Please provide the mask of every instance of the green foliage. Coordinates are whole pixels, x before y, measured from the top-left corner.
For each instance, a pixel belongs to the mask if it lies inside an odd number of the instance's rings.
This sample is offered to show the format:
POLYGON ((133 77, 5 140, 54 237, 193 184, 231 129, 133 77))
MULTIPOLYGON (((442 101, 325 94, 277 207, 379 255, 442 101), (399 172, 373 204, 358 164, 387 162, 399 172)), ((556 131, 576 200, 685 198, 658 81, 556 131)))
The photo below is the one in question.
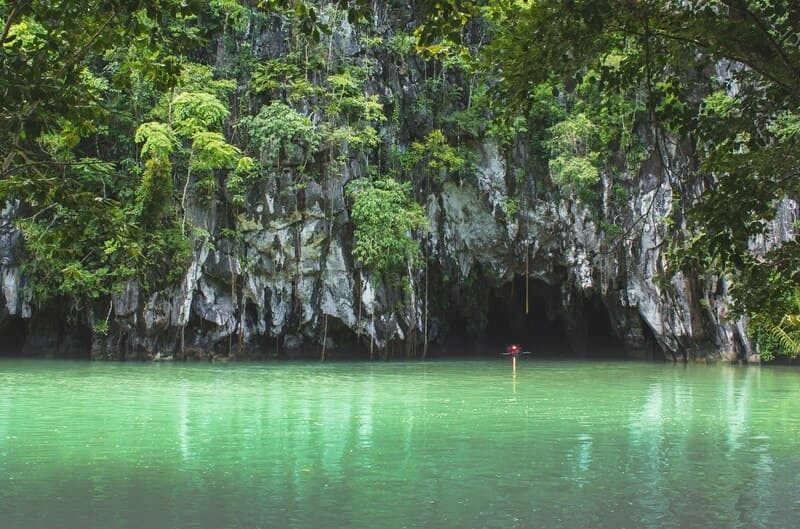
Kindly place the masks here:
POLYGON ((568 154, 572 154, 586 157, 591 155, 598 142, 598 128, 584 113, 572 114, 566 119, 552 126, 550 130, 551 136, 550 143, 554 152, 568 154))
MULTIPOLYGON (((703 180, 705 191, 687 219, 676 210, 673 269, 713 271, 730 277, 738 303, 734 313, 749 316, 759 336, 789 353, 797 308, 786 294, 800 287, 800 247, 795 239, 755 257, 751 244, 775 213, 775 201, 800 194, 800 52, 795 44, 800 15, 791 0, 721 2, 540 0, 536 2, 443 0, 419 5, 430 16, 426 29, 413 35, 399 31, 387 39, 354 25, 364 45, 383 49, 399 71, 423 64, 420 93, 414 102, 395 98, 391 126, 399 129, 411 112, 425 125, 392 145, 383 146, 384 101, 364 88, 374 72, 369 58, 345 55, 329 30, 346 16, 354 24, 372 2, 335 0, 331 5, 302 1, 187 0, 52 2, 0 2, 0 200, 19 202, 30 280, 37 295, 97 299, 133 277, 153 289, 181 275, 194 231, 185 225, 186 191, 193 179, 205 197, 224 197, 233 212, 243 209, 249 189, 260 179, 259 163, 239 151, 244 146, 269 168, 297 165, 299 178, 287 191, 302 189, 304 177, 338 174, 356 156, 373 176, 383 172, 436 183, 468 172, 475 140, 491 137, 506 151, 526 143, 526 174, 549 175, 562 196, 596 204, 601 174, 612 187, 609 208, 625 209, 627 189, 647 156, 656 161, 676 135, 692 145, 701 162, 695 174, 671 175, 673 188, 686 205, 694 199, 687 184, 703 180), (249 53, 251 21, 272 18, 286 29, 288 54, 257 63, 249 53), (225 48, 224 65, 198 64, 207 60, 212 43, 225 48), (733 65, 720 79, 709 79, 706 73, 726 64, 733 65), (245 125, 225 136, 225 122, 245 125), (260 111, 253 118, 240 115, 253 105, 260 111)), ((359 261, 382 274, 395 274, 419 253, 410 234, 423 225, 420 207, 410 199, 410 188, 391 179, 361 180, 350 185, 359 261)), ((632 227, 602 222, 607 237, 614 238, 632 227)), ((510 187, 505 210, 513 218, 519 202, 510 187)), ((525 184, 510 177, 509 186, 525 184)))
POLYGON ((164 160, 169 158, 178 143, 178 140, 175 133, 169 125, 158 122, 147 122, 139 126, 135 132, 134 141, 137 143, 143 143, 141 150, 141 156, 145 158, 150 158, 160 160, 164 160))
POLYGON ((600 228, 603 233, 604 238, 607 242, 611 242, 621 236, 624 232, 622 227, 617 224, 604 221, 600 221, 600 228))
POLYGON ((202 92, 181 92, 171 102, 173 127, 176 133, 185 137, 192 137, 197 133, 219 128, 229 113, 228 108, 213 94, 202 92))
POLYGON ((784 143, 795 141, 800 137, 800 110, 796 111, 789 111, 787 110, 775 117, 775 119, 769 123, 769 129, 771 132, 780 143, 784 143))
MULTIPOLYGON (((224 120, 229 114, 228 107, 213 94, 205 92, 178 92, 161 101, 154 113, 160 115, 164 107, 171 109, 171 123, 148 122, 139 126, 134 136, 135 142, 142 143, 141 154, 145 161, 142 183, 137 194, 140 214, 151 216, 155 213, 164 213, 163 208, 170 204, 172 190, 169 175, 175 165, 181 165, 187 172, 187 186, 190 170, 203 173, 197 184, 202 196, 209 200, 213 199, 217 186, 215 171, 234 168, 242 156, 239 148, 229 143, 219 130, 224 120), (179 137, 191 140, 188 162, 183 156, 186 150, 179 137)), ((189 67, 185 73, 184 84, 193 84, 192 79, 210 83, 210 72, 201 67, 189 67)), ((217 90, 224 91, 227 84, 224 80, 216 83, 217 90)))
POLYGON ((772 307, 772 311, 761 311, 753 313, 750 319, 749 329, 757 344, 759 352, 763 360, 771 360, 777 354, 785 355, 791 358, 797 358, 800 353, 800 289, 794 288, 788 290, 774 302, 779 307, 772 307), (772 319, 775 313, 783 314, 777 322, 772 319))
MULTIPOLYGON (((303 67, 308 68, 309 64, 299 64, 292 61, 293 56, 268 59, 262 63, 255 65, 251 76, 250 85, 254 92, 273 94, 286 93, 288 101, 298 101, 311 96, 316 92, 315 88, 304 75, 303 67)), ((298 61, 306 61, 306 58, 297 58, 298 61)))
POLYGON ((412 231, 426 228, 426 220, 421 207, 411 199, 411 188, 409 184, 402 184, 391 178, 385 178, 375 181, 361 179, 348 183, 347 194, 352 200, 351 218, 354 226, 355 244, 352 253, 363 265, 372 269, 381 277, 391 279, 399 277, 406 265, 414 265, 420 257, 420 246, 412 237, 412 231))
POLYGON ((168 130, 143 126, 140 138, 152 163, 143 172, 132 162, 133 150, 126 151, 134 136, 130 110, 138 103, 176 83, 179 69, 174 51, 193 44, 192 25, 185 12, 199 7, 200 3, 166 0, 143 3, 125 3, 96 0, 81 2, 50 2, 36 0, 24 2, 0 2, 0 126, 0 201, 19 201, 23 216, 15 220, 24 237, 26 283, 32 288, 37 304, 59 297, 84 306, 119 289, 127 280, 136 279, 148 287, 149 229, 162 229, 161 222, 141 223, 143 212, 163 214, 162 206, 155 207, 156 188, 172 185, 168 172, 163 182, 155 177, 165 172, 156 168, 174 146, 168 130), (136 179, 141 175, 144 188, 137 199, 136 179))
POLYGON ((520 203, 519 199, 516 199, 506 196, 505 195, 504 200, 506 215, 507 219, 511 220, 515 218, 518 212, 520 207, 520 203))
POLYGON ((441 130, 435 129, 426 135, 422 142, 413 142, 401 162, 404 170, 410 172, 416 169, 420 169, 426 177, 438 182, 444 181, 448 176, 459 171, 466 163, 465 158, 461 156, 456 148, 450 146, 447 139, 441 130))
POLYGON ((351 67, 346 68, 342 73, 328 75, 327 82, 329 86, 325 110, 326 114, 332 118, 340 118, 350 123, 365 122, 381 122, 386 120, 383 110, 383 106, 376 95, 366 95, 362 89, 367 72, 363 67, 351 67))
MULTIPOLYGON (((136 190, 134 207, 129 212, 146 229, 142 236, 144 252, 139 264, 146 272, 139 282, 152 288, 162 288, 178 279, 183 273, 190 254, 189 234, 185 232, 185 219, 178 221, 177 198, 171 173, 177 169, 187 172, 184 186, 188 188, 190 172, 201 173, 195 184, 200 196, 208 200, 214 200, 218 186, 216 171, 236 168, 243 158, 239 148, 229 143, 218 130, 228 114, 227 106, 212 93, 192 91, 188 92, 177 91, 164 96, 152 113, 173 118, 170 123, 148 122, 138 126, 133 140, 142 144, 141 153, 144 163, 140 184, 136 190)), ((219 93, 224 93, 229 83, 224 80, 211 81, 210 71, 205 68, 188 65, 181 84, 188 86, 201 82, 219 93)), ((180 202, 184 207, 185 189, 180 202)))
POLYGON ((141 247, 136 241, 135 227, 126 219, 123 211, 114 201, 100 200, 83 193, 73 193, 37 216, 18 220, 16 224, 23 234, 28 255, 24 267, 25 275, 32 279, 30 285, 37 300, 44 301, 61 295, 81 299, 94 299, 112 292, 126 281, 135 276, 136 265, 141 254, 141 247))
POLYGON ((202 92, 210 94, 220 100, 225 100, 234 90, 237 84, 235 80, 218 76, 213 67, 208 65, 194 62, 182 62, 180 75, 177 81, 178 92, 202 92))
POLYGON ((171 199, 173 192, 173 187, 171 175, 171 164, 167 158, 153 158, 145 161, 145 169, 142 173, 142 180, 136 191, 136 215, 145 227, 157 229, 161 220, 169 215, 169 210, 171 206, 171 199))
POLYGON ((232 169, 238 162, 241 152, 236 146, 229 144, 221 133, 208 131, 198 131, 193 134, 191 148, 194 155, 190 163, 190 168, 200 171, 211 171, 219 169, 232 169))
POLYGON ((95 334, 99 334, 106 335, 109 331, 109 321, 106 319, 100 319, 96 320, 92 326, 92 329, 95 334))
POLYGON ((260 152, 267 163, 280 165, 289 159, 293 159, 301 156, 306 160, 319 148, 320 136, 316 128, 310 118, 299 113, 284 103, 274 100, 270 105, 262 107, 257 115, 251 118, 246 118, 242 121, 247 127, 251 144, 260 152))
POLYGON ((342 156, 349 152, 353 154, 377 146, 381 140, 375 125, 386 121, 384 108, 377 95, 366 94, 362 88, 368 72, 368 68, 349 65, 340 73, 332 74, 327 77, 328 88, 323 94, 321 103, 326 120, 320 127, 321 136, 332 162, 337 158, 340 166, 342 156))
POLYGON ((226 21, 230 21, 233 28, 238 31, 244 31, 251 15, 251 11, 237 0, 211 0, 209 4, 212 10, 218 15, 222 15, 226 21))
POLYGON ((364 47, 372 49, 380 47, 384 43, 384 39, 379 35, 362 35, 359 40, 364 47))
POLYGON ((257 175, 257 170, 258 166, 255 160, 247 156, 242 156, 237 162, 234 171, 230 172, 226 181, 225 186, 230 198, 231 203, 235 206, 240 208, 244 206, 247 190, 257 175))
POLYGON ((600 172, 597 166, 600 158, 600 153, 595 150, 599 142, 599 129, 584 113, 571 114, 567 119, 550 127, 552 156, 549 162, 549 167, 552 179, 561 189, 589 203, 596 195, 595 190, 600 181, 600 172))
POLYGON ((550 160, 550 169, 553 180, 559 187, 587 202, 592 200, 596 195, 593 189, 600 181, 600 173, 589 157, 565 154, 561 154, 550 160))
POLYGON ((626 204, 629 194, 628 190, 623 186, 619 184, 614 184, 611 189, 612 193, 612 199, 617 205, 622 206, 626 204))
MULTIPOLYGON (((99 0, 54 3, 37 1, 0 3, 0 43, 0 187, 0 200, 18 200, 26 217, 16 219, 24 236, 26 281, 40 304, 58 296, 81 305, 111 293, 133 278, 146 289, 162 288, 182 274, 188 257, 188 241, 177 221, 173 171, 188 169, 187 149, 179 137, 210 128, 218 129, 227 112, 218 99, 233 88, 233 82, 214 79, 211 67, 187 63, 178 57, 201 43, 200 13, 209 21, 204 3, 189 0, 162 0, 124 3, 99 0), (136 143, 142 144, 141 161, 137 154, 136 143)), ((233 8, 232 2, 216 2, 214 8, 233 8)))
POLYGON ((159 87, 164 87, 176 80, 177 69, 170 52, 176 47, 188 44, 190 40, 185 33, 168 33, 165 27, 154 24, 154 16, 167 23, 182 16, 185 10, 196 8, 197 3, 174 0, 157 0, 144 4, 97 0, 55 3, 43 0, 0 4, 0 42, 0 94, 0 158, 3 172, 35 152, 33 146, 44 133, 52 131, 59 123, 70 122, 85 133, 94 131, 90 124, 105 120, 108 114, 101 103, 107 88, 125 88, 135 75, 146 77, 159 87), (114 65, 118 68, 109 77, 92 68, 92 60, 112 56, 124 48, 129 56, 146 57, 150 59, 114 65))
POLYGON ((409 55, 416 49, 417 39, 415 35, 399 32, 392 35, 386 45, 387 50, 391 53, 399 57, 403 58, 409 55))
POLYGON ((5 53, 20 53, 31 54, 43 50, 47 45, 47 32, 44 26, 32 18, 25 17, 9 27, 7 33, 7 38, 2 43, 5 53))
POLYGON ((183 230, 174 219, 169 219, 169 222, 164 222, 160 229, 150 231, 144 234, 142 243, 143 253, 137 272, 138 282, 148 290, 157 291, 173 285, 182 278, 190 261, 192 250, 189 240, 183 230))
POLYGON ((416 142, 412 143, 410 155, 410 160, 413 164, 421 161, 425 162, 427 168, 433 171, 445 170, 451 172, 457 171, 464 165, 465 161, 463 157, 459 156, 457 150, 449 145, 446 138, 441 130, 435 129, 426 135, 424 142, 416 142))

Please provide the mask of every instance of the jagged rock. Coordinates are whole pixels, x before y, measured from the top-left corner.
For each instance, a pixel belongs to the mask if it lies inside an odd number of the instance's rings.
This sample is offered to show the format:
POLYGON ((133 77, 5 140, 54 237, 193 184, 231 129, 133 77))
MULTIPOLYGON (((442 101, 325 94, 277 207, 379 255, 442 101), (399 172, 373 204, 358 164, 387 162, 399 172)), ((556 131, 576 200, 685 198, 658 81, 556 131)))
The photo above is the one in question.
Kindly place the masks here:
POLYGON ((113 296, 113 304, 114 314, 120 318, 133 315, 137 311, 139 304, 139 285, 134 281, 128 281, 125 285, 122 291, 113 296))
POLYGON ((208 258, 204 264, 204 273, 210 276, 230 284, 241 274, 241 267, 239 259, 229 239, 223 238, 218 241, 215 246, 215 251, 211 252, 208 258))
MULTIPOLYGON (((439 222, 442 226, 441 240, 443 244, 443 258, 456 259, 462 278, 468 277, 475 263, 480 262, 491 268, 500 266, 507 251, 505 233, 485 203, 481 199, 476 188, 467 184, 457 185, 451 182, 446 182, 441 194, 442 212, 443 217, 439 222)), ((429 219, 432 226, 439 219, 429 219)))
POLYGON ((329 247, 322 277, 322 298, 320 302, 321 313, 338 318, 350 328, 356 327, 357 319, 353 304, 353 296, 354 282, 345 257, 343 249, 338 241, 332 240, 329 247))

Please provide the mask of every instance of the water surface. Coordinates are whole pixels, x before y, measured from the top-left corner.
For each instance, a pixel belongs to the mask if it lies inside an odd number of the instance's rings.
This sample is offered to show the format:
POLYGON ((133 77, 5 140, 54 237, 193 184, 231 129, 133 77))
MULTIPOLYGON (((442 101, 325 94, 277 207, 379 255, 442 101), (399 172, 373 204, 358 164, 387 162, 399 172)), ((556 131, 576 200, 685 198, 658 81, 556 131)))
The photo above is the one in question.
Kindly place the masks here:
POLYGON ((4 360, 0 362, 0 528, 371 528, 678 528, 791 528, 800 520, 800 375, 798 369, 676 365, 655 363, 524 361, 515 378, 504 360, 413 363, 274 364, 134 364, 4 360))

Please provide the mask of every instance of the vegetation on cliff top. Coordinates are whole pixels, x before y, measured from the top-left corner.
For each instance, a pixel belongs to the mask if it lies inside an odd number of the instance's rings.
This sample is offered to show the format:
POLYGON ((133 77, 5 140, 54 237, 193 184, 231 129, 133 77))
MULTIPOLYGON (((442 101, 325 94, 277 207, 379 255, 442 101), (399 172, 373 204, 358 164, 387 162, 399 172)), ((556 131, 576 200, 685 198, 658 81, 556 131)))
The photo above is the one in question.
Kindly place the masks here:
MULTIPOLYGON (((727 276, 732 281, 736 315, 747 315, 767 357, 774 350, 795 356, 800 340, 800 247, 794 233, 761 252, 753 246, 775 214, 777 201, 798 196, 800 158, 800 11, 793 0, 636 1, 614 0, 588 1, 445 0, 422 3, 428 24, 419 31, 425 55, 410 33, 397 33, 387 40, 358 22, 372 3, 218 0, 207 2, 169 0, 64 2, 0 0, 0 199, 15 203, 25 240, 26 273, 38 301, 61 295, 79 306, 95 308, 130 279, 153 291, 175 283, 194 248, 215 238, 192 225, 190 196, 225 204, 231 215, 222 229, 232 235, 261 175, 290 171, 293 181, 280 192, 298 194, 311 182, 323 185, 346 174, 348 160, 357 159, 368 173, 349 190, 358 259, 380 273, 416 261, 419 249, 410 233, 423 225, 417 201, 449 179, 469 175, 474 141, 489 135, 504 147, 523 137, 532 156, 526 168, 533 175, 548 175, 556 197, 574 197, 596 210, 602 174, 609 176, 619 208, 644 159, 656 153, 679 208, 673 208, 671 254, 664 276, 680 270, 697 277, 727 276), (375 68, 374 56, 402 71, 415 66, 426 73, 412 107, 364 89, 375 68), (285 36, 285 54, 255 61, 249 31, 278 21, 285 36), (361 33, 362 54, 336 54, 330 29, 348 19, 361 33), (691 146, 699 165, 672 166, 668 154, 680 143, 691 146), (398 209, 384 220, 382 199, 398 209)), ((528 188, 524 173, 509 191, 507 214, 513 216, 528 188)), ((635 221, 617 225, 603 221, 608 241, 621 240, 638 227, 635 221)))

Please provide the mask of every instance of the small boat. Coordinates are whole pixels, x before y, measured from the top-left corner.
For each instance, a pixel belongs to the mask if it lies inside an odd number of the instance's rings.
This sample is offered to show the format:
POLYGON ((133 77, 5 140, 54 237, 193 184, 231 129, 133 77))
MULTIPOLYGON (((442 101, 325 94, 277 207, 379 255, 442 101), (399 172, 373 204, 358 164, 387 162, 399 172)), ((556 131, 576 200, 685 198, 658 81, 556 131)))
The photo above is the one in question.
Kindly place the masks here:
POLYGON ((502 356, 508 356, 517 357, 521 355, 528 355, 533 354, 529 351, 523 351, 520 344, 511 344, 506 347, 504 352, 498 353, 502 356))

